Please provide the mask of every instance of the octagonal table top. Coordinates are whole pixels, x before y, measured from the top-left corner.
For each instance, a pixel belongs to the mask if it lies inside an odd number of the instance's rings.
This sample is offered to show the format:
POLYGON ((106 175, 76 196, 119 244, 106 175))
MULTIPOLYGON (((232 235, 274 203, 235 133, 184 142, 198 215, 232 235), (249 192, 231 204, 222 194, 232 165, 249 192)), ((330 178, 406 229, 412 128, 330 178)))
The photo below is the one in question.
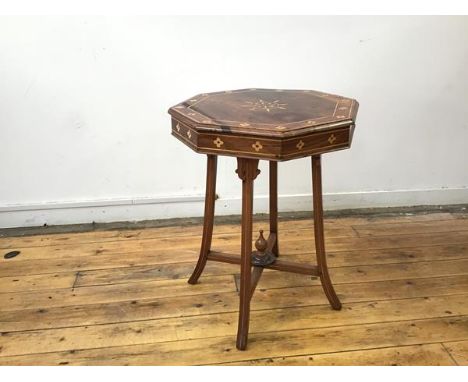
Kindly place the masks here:
POLYGON ((193 126, 196 130, 205 131, 218 131, 265 136, 290 136, 301 134, 305 131, 321 130, 354 123, 359 103, 353 99, 311 90, 254 89, 241 89, 237 90, 199 94, 170 108, 169 112, 174 118, 178 118, 193 126))
POLYGON ((168 112, 172 118, 172 134, 195 151, 201 153, 274 160, 280 161, 349 148, 351 144, 359 103, 353 99, 312 90, 248 89, 199 94, 170 108, 168 112))

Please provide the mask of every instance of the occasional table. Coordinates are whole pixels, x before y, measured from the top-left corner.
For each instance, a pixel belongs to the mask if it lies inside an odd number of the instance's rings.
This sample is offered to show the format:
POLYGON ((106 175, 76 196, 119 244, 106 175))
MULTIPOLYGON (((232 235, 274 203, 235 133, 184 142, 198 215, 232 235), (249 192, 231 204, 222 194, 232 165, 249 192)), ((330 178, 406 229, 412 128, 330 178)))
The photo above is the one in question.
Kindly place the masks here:
POLYGON ((246 349, 249 327, 250 301, 264 269, 292 272, 320 277, 324 291, 333 309, 341 310, 341 304, 335 292, 329 276, 326 259, 324 239, 321 175, 321 154, 348 148, 351 144, 359 102, 353 99, 311 90, 242 89, 200 94, 170 108, 169 113, 172 118, 172 134, 196 152, 207 154, 206 192, 202 241, 198 262, 188 282, 195 285, 208 260, 240 264, 240 301, 237 340, 237 349, 242 350, 246 349), (279 259, 278 228, 277 162, 311 156, 312 163, 313 208, 315 241, 317 265, 300 264, 279 259), (237 157, 237 173, 242 182, 241 256, 211 251, 211 245, 214 219, 217 161, 218 154, 237 157), (269 236, 265 240, 262 230, 255 244, 256 250, 252 252, 252 224, 254 180, 260 172, 258 168, 259 160, 269 160, 269 236))

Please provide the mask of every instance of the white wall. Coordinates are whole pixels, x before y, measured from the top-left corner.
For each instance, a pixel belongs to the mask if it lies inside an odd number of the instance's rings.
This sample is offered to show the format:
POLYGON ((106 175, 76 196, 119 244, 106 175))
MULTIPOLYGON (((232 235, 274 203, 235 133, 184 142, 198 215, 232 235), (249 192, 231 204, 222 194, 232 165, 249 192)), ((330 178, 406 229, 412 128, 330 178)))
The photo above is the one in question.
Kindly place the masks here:
MULTIPOLYGON (((201 215, 204 186, 205 157, 194 153, 171 136, 168 107, 197 93, 249 87, 315 89, 355 98, 361 103, 352 149, 324 156, 324 176, 325 208, 351 208, 380 206, 468 203, 468 17, 100 17, 1 17, 0 24, 0 227, 103 221, 134 220, 201 215)), ((310 210, 310 162, 304 159, 280 164, 280 209, 285 210, 310 210)), ((221 158, 219 165, 217 214, 239 213, 240 182, 235 173, 235 158, 221 158)), ((256 212, 266 208, 267 174, 265 170, 256 183, 256 212)))

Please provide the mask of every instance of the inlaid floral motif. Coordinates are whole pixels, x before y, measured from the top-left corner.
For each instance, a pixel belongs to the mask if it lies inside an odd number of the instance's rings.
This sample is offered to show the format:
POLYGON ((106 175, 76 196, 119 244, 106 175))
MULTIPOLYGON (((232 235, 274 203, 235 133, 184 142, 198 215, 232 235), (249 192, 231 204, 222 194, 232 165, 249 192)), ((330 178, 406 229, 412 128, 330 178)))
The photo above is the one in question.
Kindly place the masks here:
POLYGON ((258 152, 263 148, 262 144, 258 141, 256 141, 253 145, 252 143, 252 148, 257 152, 258 152))
POLYGON ((213 139, 213 143, 217 146, 215 147, 219 148, 225 143, 218 137, 214 140, 213 139))

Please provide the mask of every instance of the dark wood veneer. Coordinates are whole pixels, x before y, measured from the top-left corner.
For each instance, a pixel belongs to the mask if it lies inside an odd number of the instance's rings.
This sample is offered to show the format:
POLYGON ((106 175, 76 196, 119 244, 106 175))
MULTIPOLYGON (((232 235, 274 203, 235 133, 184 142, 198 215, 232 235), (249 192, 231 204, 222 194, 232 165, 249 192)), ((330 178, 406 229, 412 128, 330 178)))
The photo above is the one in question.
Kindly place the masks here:
POLYGON ((355 100, 325 93, 301 90, 242 89, 233 91, 201 94, 170 108, 169 112, 172 117, 172 134, 197 152, 210 154, 236 156, 282 161, 320 153, 338 150, 350 147, 358 105, 355 100))

